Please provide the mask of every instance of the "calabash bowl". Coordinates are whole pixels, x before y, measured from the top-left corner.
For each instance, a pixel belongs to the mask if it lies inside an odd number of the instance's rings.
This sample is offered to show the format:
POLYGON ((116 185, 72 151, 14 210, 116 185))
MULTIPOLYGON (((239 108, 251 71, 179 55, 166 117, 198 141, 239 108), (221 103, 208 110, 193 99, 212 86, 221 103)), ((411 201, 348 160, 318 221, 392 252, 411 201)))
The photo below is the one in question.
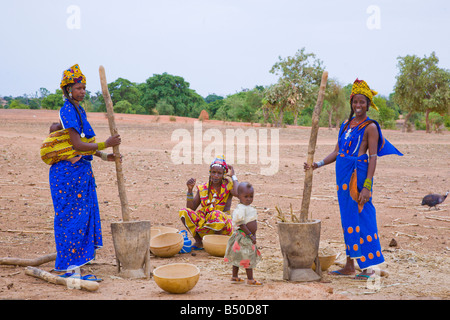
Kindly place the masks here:
POLYGON ((163 257, 171 257, 178 253, 182 249, 184 242, 183 236, 178 233, 163 233, 151 238, 150 243, 150 249, 152 253, 156 256, 163 257))
POLYGON ((203 246, 206 252, 213 256, 222 257, 226 254, 225 253, 228 241, 230 237, 231 236, 223 235, 205 235, 203 238, 203 246))
POLYGON ((172 264, 164 265, 157 268, 153 270, 153 277, 157 285, 162 289, 167 292, 177 294, 182 294, 187 292, 194 288, 198 281, 200 275, 200 271, 196 265, 185 263, 174 263, 172 264))

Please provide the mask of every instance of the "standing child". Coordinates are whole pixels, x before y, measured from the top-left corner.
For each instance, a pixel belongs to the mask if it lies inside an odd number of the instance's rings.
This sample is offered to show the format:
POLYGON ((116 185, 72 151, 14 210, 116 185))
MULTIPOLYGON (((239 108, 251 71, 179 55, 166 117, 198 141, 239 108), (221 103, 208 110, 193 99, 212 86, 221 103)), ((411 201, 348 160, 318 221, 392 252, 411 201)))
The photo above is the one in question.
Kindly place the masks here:
POLYGON ((253 202, 254 192, 253 186, 247 182, 241 182, 238 187, 238 197, 240 202, 232 214, 233 232, 228 242, 224 260, 232 265, 232 275, 231 282, 235 284, 243 283, 245 281, 238 277, 239 266, 245 268, 247 276, 247 284, 258 286, 263 284, 253 278, 253 269, 261 259, 261 255, 256 245, 257 217, 257 210, 249 205, 253 202))

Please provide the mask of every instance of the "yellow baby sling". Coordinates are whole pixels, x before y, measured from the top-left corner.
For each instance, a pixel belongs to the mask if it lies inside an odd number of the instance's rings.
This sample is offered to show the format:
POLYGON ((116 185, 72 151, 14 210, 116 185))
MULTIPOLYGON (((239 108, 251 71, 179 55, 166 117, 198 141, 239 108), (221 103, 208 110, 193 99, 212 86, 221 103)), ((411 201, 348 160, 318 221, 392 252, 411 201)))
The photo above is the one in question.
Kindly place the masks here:
MULTIPOLYGON (((53 132, 44 140, 42 145, 40 149, 40 154, 41 158, 46 164, 51 165, 61 161, 70 159, 79 155, 93 155, 97 151, 78 151, 74 149, 71 141, 68 129, 64 129, 53 132)), ((95 143, 95 136, 91 138, 81 137, 82 142, 95 143)))

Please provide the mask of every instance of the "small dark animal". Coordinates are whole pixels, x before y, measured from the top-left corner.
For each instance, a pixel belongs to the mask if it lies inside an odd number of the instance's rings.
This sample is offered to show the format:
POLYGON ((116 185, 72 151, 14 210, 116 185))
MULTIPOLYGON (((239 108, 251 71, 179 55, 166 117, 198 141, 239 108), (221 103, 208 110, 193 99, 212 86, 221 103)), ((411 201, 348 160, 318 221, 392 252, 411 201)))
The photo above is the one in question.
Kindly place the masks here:
POLYGON ((434 194, 430 194, 425 196, 422 201, 422 205, 426 205, 430 207, 428 208, 431 209, 431 207, 435 207, 436 211, 438 208, 436 207, 437 205, 443 203, 449 193, 448 191, 445 195, 434 194))

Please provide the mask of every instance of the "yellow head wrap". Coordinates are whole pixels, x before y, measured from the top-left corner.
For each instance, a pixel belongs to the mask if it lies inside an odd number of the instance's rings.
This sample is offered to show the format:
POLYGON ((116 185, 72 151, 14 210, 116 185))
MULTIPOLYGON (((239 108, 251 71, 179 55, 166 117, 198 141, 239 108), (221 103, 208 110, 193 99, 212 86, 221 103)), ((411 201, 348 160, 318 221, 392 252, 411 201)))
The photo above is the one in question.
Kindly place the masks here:
POLYGON ((361 94, 367 97, 370 101, 371 105, 374 109, 378 111, 378 107, 374 104, 373 100, 373 96, 377 95, 376 91, 370 89, 367 83, 363 80, 356 79, 353 84, 350 98, 350 102, 352 100, 353 96, 357 94, 361 94))
POLYGON ((69 84, 78 83, 82 83, 86 84, 86 78, 81 71, 78 64, 75 64, 75 65, 68 69, 64 71, 62 77, 60 85, 61 89, 65 86, 69 84))

